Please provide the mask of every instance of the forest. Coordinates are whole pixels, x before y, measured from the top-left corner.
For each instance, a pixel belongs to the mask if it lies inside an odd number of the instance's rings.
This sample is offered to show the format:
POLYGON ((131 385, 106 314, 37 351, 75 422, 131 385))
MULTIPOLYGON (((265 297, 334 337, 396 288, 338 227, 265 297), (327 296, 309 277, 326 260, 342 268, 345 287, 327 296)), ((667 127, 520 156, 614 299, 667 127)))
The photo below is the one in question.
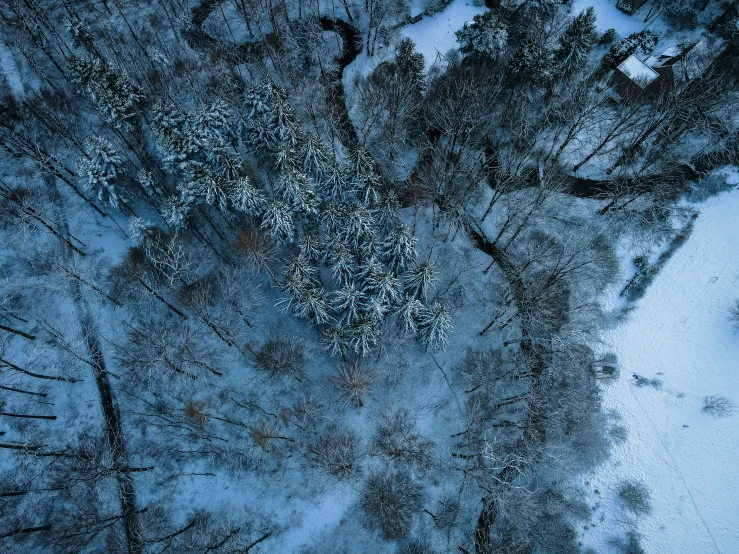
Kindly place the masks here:
MULTIPOLYGON (((714 0, 603 0, 644 28, 621 36, 587 1, 582 9, 553 0, 0 0, 0 551, 11 553, 163 553, 644 554, 633 525, 602 539, 608 550, 595 550, 582 533, 597 523, 582 479, 626 439, 626 430, 602 402, 604 387, 621 378, 619 359, 599 343, 599 333, 621 321, 603 300, 612 292, 627 305, 641 298, 666 259, 685 241, 698 214, 690 202, 727 189, 717 172, 739 163, 739 2, 714 0), (435 35, 415 42, 409 30, 457 11, 475 14, 452 32, 455 44, 449 51, 434 50, 435 35)), ((649 491, 637 480, 621 484, 620 501, 635 518, 649 506, 649 491)))

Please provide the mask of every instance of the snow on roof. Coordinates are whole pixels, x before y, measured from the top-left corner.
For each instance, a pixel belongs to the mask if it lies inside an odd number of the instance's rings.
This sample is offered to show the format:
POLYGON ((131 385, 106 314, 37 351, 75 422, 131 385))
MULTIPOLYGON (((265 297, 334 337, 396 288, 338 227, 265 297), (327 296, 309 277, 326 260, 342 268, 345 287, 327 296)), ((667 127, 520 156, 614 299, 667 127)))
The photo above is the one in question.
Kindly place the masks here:
POLYGON ((631 55, 618 66, 618 70, 625 75, 642 88, 644 88, 660 76, 659 74, 635 56, 631 55))

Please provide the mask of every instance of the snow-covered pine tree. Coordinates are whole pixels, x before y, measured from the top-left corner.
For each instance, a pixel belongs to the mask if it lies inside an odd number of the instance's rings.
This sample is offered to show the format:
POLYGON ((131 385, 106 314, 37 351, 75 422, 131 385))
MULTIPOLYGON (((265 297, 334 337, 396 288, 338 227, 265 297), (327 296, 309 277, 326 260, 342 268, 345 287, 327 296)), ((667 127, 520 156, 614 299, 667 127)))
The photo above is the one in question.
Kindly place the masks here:
POLYGON ((321 221, 325 226, 329 236, 334 235, 338 237, 344 230, 343 224, 346 218, 345 212, 346 210, 344 205, 332 200, 330 200, 324 203, 321 213, 321 221))
POLYGON ((221 142, 228 138, 233 136, 233 129, 232 125, 233 117, 233 112, 226 102, 221 99, 217 99, 208 104, 201 105, 190 118, 189 126, 198 130, 198 134, 205 137, 210 141, 221 142))
POLYGON ((349 162, 347 168, 347 181, 351 184, 351 188, 359 201, 366 206, 372 206, 378 203, 380 198, 379 189, 379 178, 374 168, 374 161, 370 153, 362 146, 358 144, 349 149, 349 162))
POLYGON ((95 193, 100 201, 109 205, 114 208, 118 208, 119 197, 114 183, 118 175, 119 168, 122 164, 122 160, 117 154, 112 144, 107 140, 101 137, 89 137, 85 145, 85 152, 88 157, 77 159, 77 166, 84 175, 84 186, 95 193))
POLYGON ((375 296, 386 305, 393 305, 399 301, 401 296, 400 284, 397 278, 393 272, 385 271, 372 274, 368 278, 365 290, 375 296))
MULTIPOLYGON (((332 244, 328 258, 329 266, 332 271, 334 280, 345 286, 353 277, 354 273, 354 259, 345 243, 339 238, 338 243, 332 244)), ((333 235, 333 237, 338 237, 338 235, 333 235)))
POLYGON ((355 203, 346 207, 341 230, 346 240, 357 248, 361 239, 367 235, 372 233, 376 224, 370 211, 363 203, 355 203))
POLYGON ((372 258, 379 259, 381 255, 381 243, 374 231, 371 231, 361 236, 358 251, 360 262, 363 260, 374 259, 372 258))
POLYGON ((284 272, 285 277, 289 276, 299 283, 305 286, 314 286, 318 285, 317 272, 317 268, 310 263, 310 260, 301 253, 297 255, 294 254, 290 256, 289 260, 284 272))
POLYGON ((351 338, 350 343, 354 350, 363 357, 367 355, 378 340, 380 335, 380 328, 379 323, 371 314, 362 314, 359 318, 350 325, 351 338))
POLYGON ((298 172, 298 155, 295 149, 285 143, 279 142, 272 151, 272 155, 274 160, 274 169, 279 174, 285 175, 298 172))
POLYGON ((298 299, 294 305, 294 313, 299 318, 307 318, 317 325, 327 324, 333 320, 330 314, 331 308, 331 303, 328 294, 322 289, 315 287, 308 287, 302 297, 298 299))
POLYGON ((390 269, 395 272, 399 273, 409 266, 417 257, 416 247, 417 241, 409 227, 401 223, 388 235, 383 243, 383 253, 388 262, 390 269))
POLYGON ((179 187, 184 200, 194 194, 197 200, 203 200, 209 205, 215 205, 220 211, 225 212, 228 207, 227 184, 224 179, 219 176, 206 165, 196 162, 188 162, 186 167, 189 179, 180 187, 179 187))
POLYGON ((329 328, 325 333, 323 341, 324 346, 331 356, 344 356, 349 348, 351 335, 348 329, 341 326, 329 328))
POLYGON ((552 80, 555 75, 555 68, 553 55, 546 46, 532 39, 528 39, 521 45, 511 59, 508 66, 508 73, 511 79, 519 84, 538 85, 544 85, 552 80))
POLYGON ((431 308, 425 308, 422 312, 420 323, 420 333, 422 343, 426 346, 427 350, 434 351, 444 350, 448 344, 448 334, 452 327, 450 314, 447 308, 438 302, 434 302, 431 308))
POLYGON ((301 239, 300 244, 300 251, 302 256, 311 262, 315 262, 322 258, 322 254, 321 249, 322 245, 311 233, 305 233, 301 239))
POLYGON ((508 39, 508 32, 504 23, 498 16, 494 10, 489 10, 483 14, 474 16, 473 21, 464 25, 463 29, 456 32, 457 40, 460 44, 462 52, 469 55, 481 55, 496 60, 504 53, 508 39))
POLYGON ((140 103, 144 98, 143 90, 125 74, 97 57, 93 57, 85 59, 73 55, 68 58, 72 80, 80 85, 103 115, 115 125, 120 126, 135 116, 140 103))
POLYGON ((333 293, 334 297, 334 309, 336 313, 343 315, 341 320, 349 324, 358 319, 359 315, 367 308, 367 297, 362 291, 357 289, 353 283, 344 286, 333 293))
POLYGON ((316 180, 320 182, 324 177, 335 160, 330 150, 319 136, 314 134, 308 134, 299 136, 297 149, 298 155, 298 159, 302 160, 302 171, 316 180))
POLYGON ((654 48, 658 41, 658 36, 653 32, 647 29, 632 34, 613 45, 603 59, 601 64, 604 70, 608 70, 616 68, 620 63, 633 54, 646 55, 654 48))
POLYGON ((186 202, 183 202, 180 197, 174 196, 165 199, 162 209, 163 216, 166 223, 172 230, 177 231, 184 229, 187 225, 187 219, 189 215, 191 204, 186 202))
POLYGON ((570 23, 565 30, 560 40, 560 45, 555 54, 555 59, 563 70, 568 73, 583 65, 587 58, 587 53, 593 45, 597 37, 595 24, 596 20, 596 16, 592 5, 577 15, 570 23))
POLYGON ((289 173, 281 175, 276 184, 277 190, 283 195, 283 199, 288 202, 293 210, 307 216, 316 216, 319 212, 319 203, 313 183, 307 175, 299 172, 289 172, 289 173))
POLYGON ((395 314, 399 325, 403 334, 416 334, 418 330, 418 323, 420 319, 423 307, 422 303, 416 298, 409 294, 404 294, 397 307, 395 314))
POLYGON ((147 196, 161 195, 162 191, 154 182, 152 174, 148 171, 142 168, 137 173, 137 178, 142 188, 145 192, 147 196))
POLYGON ((397 197, 393 191, 389 190, 382 194, 379 203, 374 211, 374 215, 380 227, 384 231, 390 231, 397 228, 402 222, 399 213, 400 207, 400 203, 397 197))
POLYGON ((157 145, 162 153, 165 164, 169 166, 177 166, 187 160, 188 154, 186 149, 183 128, 185 121, 185 116, 174 104, 162 101, 156 104, 152 110, 152 128, 157 138, 157 145))
POLYGON ((425 65, 423 55, 416 50, 416 45, 414 41, 408 37, 404 37, 396 47, 395 62, 399 74, 412 89, 419 94, 423 91, 425 78, 424 69, 425 65))
POLYGON ((324 198, 330 198, 337 201, 345 200, 345 195, 350 191, 347 181, 347 169, 334 158, 328 165, 320 182, 322 194, 324 198))
POLYGON ((243 138, 246 145, 259 149, 272 151, 280 142, 293 149, 297 144, 298 127, 293 109, 287 101, 287 95, 284 89, 275 83, 271 78, 267 77, 259 84, 250 88, 245 95, 246 114, 241 118, 243 138))
POLYGON ((294 226, 292 212, 288 205, 278 200, 274 199, 266 204, 261 225, 261 228, 272 238, 277 242, 281 244, 292 242, 294 233, 294 226))
POLYGON ((435 266, 432 261, 427 261, 420 264, 413 263, 405 276, 406 291, 414 297, 420 299, 426 299, 430 288, 437 279, 436 275, 435 266))
POLYGON ((266 198, 262 193, 252 182, 248 177, 243 177, 231 182, 228 186, 228 197, 234 209, 252 216, 258 216, 263 212, 266 206, 266 198))

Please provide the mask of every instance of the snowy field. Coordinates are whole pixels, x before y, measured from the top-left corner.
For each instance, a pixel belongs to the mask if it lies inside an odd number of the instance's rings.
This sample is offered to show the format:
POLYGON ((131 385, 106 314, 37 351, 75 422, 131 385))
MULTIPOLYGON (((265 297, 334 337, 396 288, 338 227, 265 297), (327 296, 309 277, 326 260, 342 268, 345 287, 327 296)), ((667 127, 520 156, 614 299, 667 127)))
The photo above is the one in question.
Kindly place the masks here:
POLYGON ((739 450, 739 416, 718 419, 702 412, 702 397, 719 393, 739 405, 739 337, 727 318, 729 306, 739 297, 739 190, 733 189, 698 206, 700 213, 690 238, 667 263, 626 321, 604 337, 604 348, 617 354, 621 367, 621 378, 605 390, 605 406, 621 415, 620 423, 628 429, 628 440, 621 446, 615 446, 610 460, 588 482, 594 499, 599 499, 594 521, 603 520, 585 533, 586 543, 603 552, 612 552, 606 544, 610 536, 623 534, 624 525, 642 535, 642 545, 648 554, 739 553, 739 480, 735 474, 739 450), (636 518, 620 506, 617 497, 618 483, 624 479, 641 480, 651 489, 652 514, 636 518), (660 388, 635 386, 634 374, 664 382, 660 388))

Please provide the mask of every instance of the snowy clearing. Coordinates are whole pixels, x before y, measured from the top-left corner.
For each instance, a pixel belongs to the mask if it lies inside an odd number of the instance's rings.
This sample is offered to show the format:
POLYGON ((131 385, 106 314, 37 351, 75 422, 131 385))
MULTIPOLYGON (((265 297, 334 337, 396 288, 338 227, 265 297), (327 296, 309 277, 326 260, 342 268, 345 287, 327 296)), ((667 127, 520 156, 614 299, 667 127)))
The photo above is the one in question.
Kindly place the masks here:
POLYGON ((605 348, 616 353, 621 365, 621 378, 605 390, 605 408, 617 411, 629 433, 625 444, 614 447, 613 456, 588 483, 594 498, 600 498, 595 519, 606 518, 584 534, 587 543, 607 552, 606 542, 627 524, 629 530, 638 530, 647 553, 739 553, 739 535, 736 530, 739 507, 739 485, 735 473, 736 452, 739 448, 739 417, 715 418, 701 411, 704 396, 719 394, 739 403, 736 361, 739 357, 739 338, 727 317, 729 308, 739 296, 739 250, 736 245, 739 205, 739 190, 733 189, 698 206, 701 212, 691 236, 663 269, 627 321, 604 337, 605 348), (617 489, 623 479, 641 480, 650 488, 653 513, 635 518, 620 506, 617 489), (636 386, 633 374, 662 381, 662 387, 636 386))
POLYGON ((575 0, 572 5, 572 9, 571 13, 573 16, 592 6, 597 14, 596 27, 599 32, 603 32, 611 28, 615 29, 617 33, 623 37, 635 32, 642 30, 646 25, 643 20, 644 18, 640 10, 633 15, 629 15, 621 11, 616 8, 616 0, 575 0))
POLYGON ((484 13, 487 9, 483 6, 475 6, 471 0, 454 0, 445 10, 432 16, 425 16, 420 22, 403 27, 402 35, 411 38, 416 44, 416 50, 423 54, 427 68, 436 61, 437 56, 445 54, 450 50, 458 47, 455 32, 461 29, 465 23, 472 20, 474 16, 484 13))

